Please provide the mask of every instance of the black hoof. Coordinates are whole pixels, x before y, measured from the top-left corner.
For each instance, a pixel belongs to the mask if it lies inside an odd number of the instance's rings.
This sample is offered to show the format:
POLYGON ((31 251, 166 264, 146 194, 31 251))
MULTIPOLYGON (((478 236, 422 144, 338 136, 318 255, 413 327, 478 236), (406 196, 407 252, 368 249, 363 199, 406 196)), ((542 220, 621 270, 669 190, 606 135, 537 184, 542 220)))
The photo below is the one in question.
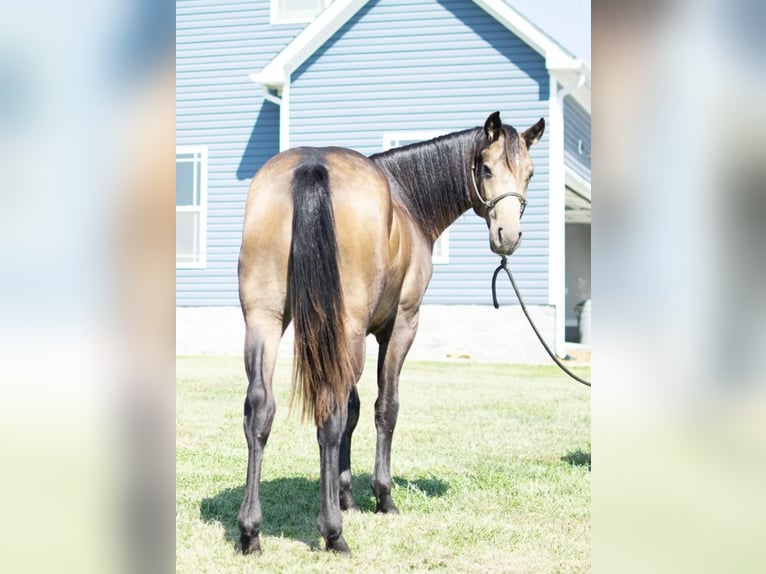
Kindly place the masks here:
POLYGON ((239 551, 244 555, 252 554, 257 556, 261 554, 261 548, 259 536, 257 534, 253 537, 243 534, 241 534, 240 540, 239 551))
POLYGON ((388 496, 376 502, 376 513, 393 514, 399 514, 399 511, 390 496, 388 496))
POLYGON ((334 540, 327 540, 326 545, 326 550, 342 554, 349 555, 351 554, 351 552, 342 535, 334 540))
POLYGON ((358 507, 353 498, 350 494, 346 495, 341 495, 340 500, 340 507, 343 512, 348 510, 353 511, 357 511, 358 507))

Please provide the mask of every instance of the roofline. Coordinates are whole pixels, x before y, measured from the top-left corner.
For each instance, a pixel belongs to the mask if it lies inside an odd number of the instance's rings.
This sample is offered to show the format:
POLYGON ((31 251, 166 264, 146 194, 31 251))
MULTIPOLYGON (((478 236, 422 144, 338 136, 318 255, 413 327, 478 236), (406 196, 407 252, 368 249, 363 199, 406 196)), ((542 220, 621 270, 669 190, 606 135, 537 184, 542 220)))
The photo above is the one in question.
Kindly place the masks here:
MULTIPOLYGON (((327 41, 366 4, 369 0, 335 0, 311 22, 268 64, 262 70, 250 74, 251 81, 264 85, 268 89, 280 90, 285 84, 289 83, 291 74, 327 41)), ((590 68, 581 60, 577 59, 520 13, 501 0, 472 0, 476 4, 545 58, 546 68, 559 79, 561 72, 574 72, 585 75, 584 88, 577 91, 571 95, 589 111, 590 107, 590 68)))
POLYGON ((589 202, 591 202, 591 182, 574 171, 574 169, 568 165, 565 165, 565 185, 571 188, 575 192, 589 202))
POLYGON ((547 68, 552 77, 562 86, 563 94, 572 97, 589 114, 591 114, 591 79, 590 70, 586 64, 581 60, 557 61, 552 59, 546 62, 547 68))
POLYGON ((289 82, 290 75, 328 40, 366 4, 368 0, 335 0, 313 20, 266 66, 259 72, 250 73, 250 79, 271 89, 279 89, 285 84, 289 82))
POLYGON ((550 67, 547 61, 552 60, 557 62, 574 61, 574 57, 565 50, 549 36, 519 12, 501 0, 472 0, 481 8, 512 32, 519 37, 546 59, 546 67, 550 67))

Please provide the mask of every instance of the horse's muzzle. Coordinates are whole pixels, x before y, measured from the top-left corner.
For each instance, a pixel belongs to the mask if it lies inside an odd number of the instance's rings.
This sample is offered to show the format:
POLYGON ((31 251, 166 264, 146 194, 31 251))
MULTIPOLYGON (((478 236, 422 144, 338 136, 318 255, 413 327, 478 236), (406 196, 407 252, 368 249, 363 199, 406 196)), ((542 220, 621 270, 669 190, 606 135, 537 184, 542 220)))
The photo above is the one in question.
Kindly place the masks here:
POLYGON ((522 232, 519 231, 517 234, 507 234, 501 226, 494 233, 490 232, 490 247, 493 252, 504 257, 513 254, 519 246, 521 242, 522 232))

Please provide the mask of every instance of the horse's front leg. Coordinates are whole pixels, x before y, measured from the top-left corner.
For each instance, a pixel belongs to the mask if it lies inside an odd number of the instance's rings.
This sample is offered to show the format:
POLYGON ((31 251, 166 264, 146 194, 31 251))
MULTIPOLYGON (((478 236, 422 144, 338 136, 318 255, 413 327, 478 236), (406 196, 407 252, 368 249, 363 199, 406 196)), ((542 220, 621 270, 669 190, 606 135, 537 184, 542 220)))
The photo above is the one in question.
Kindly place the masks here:
POLYGON ((389 513, 398 513, 398 509, 392 500, 391 493, 392 482, 391 473, 391 452, 392 440, 398 416, 399 405, 398 390, 399 376, 403 362, 410 348, 417 330, 419 312, 405 312, 400 310, 391 328, 378 336, 379 347, 378 370, 378 397, 375 404, 375 421, 377 434, 375 467, 371 482, 372 489, 376 500, 376 512, 389 513))
POLYGON ((349 554, 350 550, 342 535, 342 519, 339 496, 339 464, 340 444, 346 429, 348 413, 347 409, 339 409, 337 405, 332 413, 322 425, 318 427, 317 436, 320 452, 320 513, 318 519, 318 527, 326 543, 326 549, 349 554))

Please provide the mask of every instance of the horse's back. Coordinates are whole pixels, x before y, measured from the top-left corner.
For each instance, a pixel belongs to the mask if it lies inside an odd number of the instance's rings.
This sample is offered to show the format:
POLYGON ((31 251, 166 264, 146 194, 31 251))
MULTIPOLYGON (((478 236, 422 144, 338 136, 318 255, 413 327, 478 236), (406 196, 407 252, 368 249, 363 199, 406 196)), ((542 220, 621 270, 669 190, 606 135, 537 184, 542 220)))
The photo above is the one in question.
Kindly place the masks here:
POLYGON ((369 319, 376 290, 382 288, 382 275, 388 262, 388 240, 391 227, 392 209, 387 179, 373 162, 359 153, 344 148, 295 148, 279 154, 267 162, 254 177, 248 193, 239 263, 240 298, 246 318, 250 312, 263 312, 281 317, 286 312, 287 273, 292 233, 316 233, 310 229, 293 229, 293 186, 301 183, 295 179, 297 170, 325 169, 327 174, 338 250, 338 266, 349 319, 369 319))

